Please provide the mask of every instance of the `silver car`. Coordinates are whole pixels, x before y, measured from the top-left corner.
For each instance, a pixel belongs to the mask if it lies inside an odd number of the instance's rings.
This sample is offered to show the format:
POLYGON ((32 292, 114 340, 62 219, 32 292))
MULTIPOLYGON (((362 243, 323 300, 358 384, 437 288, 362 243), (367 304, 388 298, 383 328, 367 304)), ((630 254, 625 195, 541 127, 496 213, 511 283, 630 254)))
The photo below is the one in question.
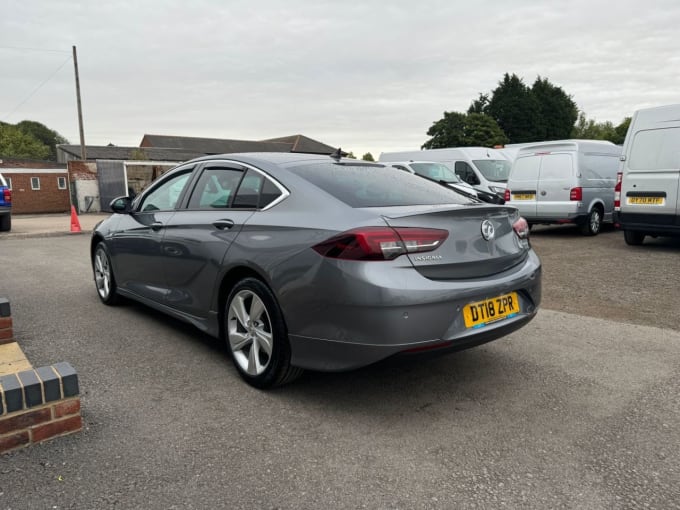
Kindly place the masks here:
POLYGON ((113 304, 121 297, 131 298, 185 321, 226 342, 240 375, 250 384, 263 389, 291 381, 305 369, 339 371, 364 366, 394 355, 430 351, 447 352, 467 348, 501 337, 527 324, 535 315, 541 299, 541 265, 530 246, 528 226, 514 208, 480 203, 425 179, 375 163, 315 155, 266 153, 212 156, 191 161, 168 172, 133 200, 122 196, 111 203, 114 214, 96 227, 90 244, 96 290, 103 303, 113 304))

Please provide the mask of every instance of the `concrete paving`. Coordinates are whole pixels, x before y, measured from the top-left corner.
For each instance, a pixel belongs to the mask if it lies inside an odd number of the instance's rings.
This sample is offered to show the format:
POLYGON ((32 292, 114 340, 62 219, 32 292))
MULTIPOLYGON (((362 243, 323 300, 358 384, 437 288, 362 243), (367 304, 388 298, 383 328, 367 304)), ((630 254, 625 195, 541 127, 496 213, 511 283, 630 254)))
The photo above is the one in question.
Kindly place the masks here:
MULTIPOLYGON (((61 213, 57 214, 12 215, 12 228, 10 232, 0 232, 0 240, 10 238, 53 237, 51 236, 74 235, 79 234, 71 231, 71 217, 70 213, 61 213)), ((77 216, 81 229, 81 233, 89 234, 98 223, 109 216, 109 213, 88 213, 77 216)))

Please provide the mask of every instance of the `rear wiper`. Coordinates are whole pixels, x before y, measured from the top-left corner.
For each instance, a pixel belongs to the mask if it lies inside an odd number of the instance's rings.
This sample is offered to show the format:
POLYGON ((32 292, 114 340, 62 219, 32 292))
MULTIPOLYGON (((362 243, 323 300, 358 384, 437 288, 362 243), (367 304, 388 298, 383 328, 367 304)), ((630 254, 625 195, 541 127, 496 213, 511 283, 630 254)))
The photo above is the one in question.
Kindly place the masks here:
POLYGON ((470 199, 475 200, 478 202, 484 202, 476 196, 472 194, 456 188, 449 186, 449 182, 454 182, 452 181, 438 180, 437 183, 457 193, 470 199))

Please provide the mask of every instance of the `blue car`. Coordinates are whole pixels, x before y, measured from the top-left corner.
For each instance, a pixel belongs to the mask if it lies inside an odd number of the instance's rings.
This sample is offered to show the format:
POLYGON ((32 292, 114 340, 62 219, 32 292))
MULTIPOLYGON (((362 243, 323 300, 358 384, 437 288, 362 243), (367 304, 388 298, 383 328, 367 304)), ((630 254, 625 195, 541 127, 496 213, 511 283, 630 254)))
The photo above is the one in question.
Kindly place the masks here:
POLYGON ((12 203, 11 198, 11 191, 4 177, 0 173, 0 232, 5 231, 11 231, 11 207, 12 203))

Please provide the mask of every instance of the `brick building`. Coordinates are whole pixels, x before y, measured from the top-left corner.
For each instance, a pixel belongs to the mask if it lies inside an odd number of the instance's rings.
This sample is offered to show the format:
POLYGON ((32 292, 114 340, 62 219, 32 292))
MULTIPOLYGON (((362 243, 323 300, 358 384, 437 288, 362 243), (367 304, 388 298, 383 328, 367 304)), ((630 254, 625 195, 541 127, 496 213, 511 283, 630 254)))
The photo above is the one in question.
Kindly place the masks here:
POLYGON ((14 159, 2 159, 0 163, 0 171, 8 182, 12 192, 12 214, 49 213, 69 212, 70 208, 70 195, 67 170, 66 165, 47 161, 41 161, 14 159))

